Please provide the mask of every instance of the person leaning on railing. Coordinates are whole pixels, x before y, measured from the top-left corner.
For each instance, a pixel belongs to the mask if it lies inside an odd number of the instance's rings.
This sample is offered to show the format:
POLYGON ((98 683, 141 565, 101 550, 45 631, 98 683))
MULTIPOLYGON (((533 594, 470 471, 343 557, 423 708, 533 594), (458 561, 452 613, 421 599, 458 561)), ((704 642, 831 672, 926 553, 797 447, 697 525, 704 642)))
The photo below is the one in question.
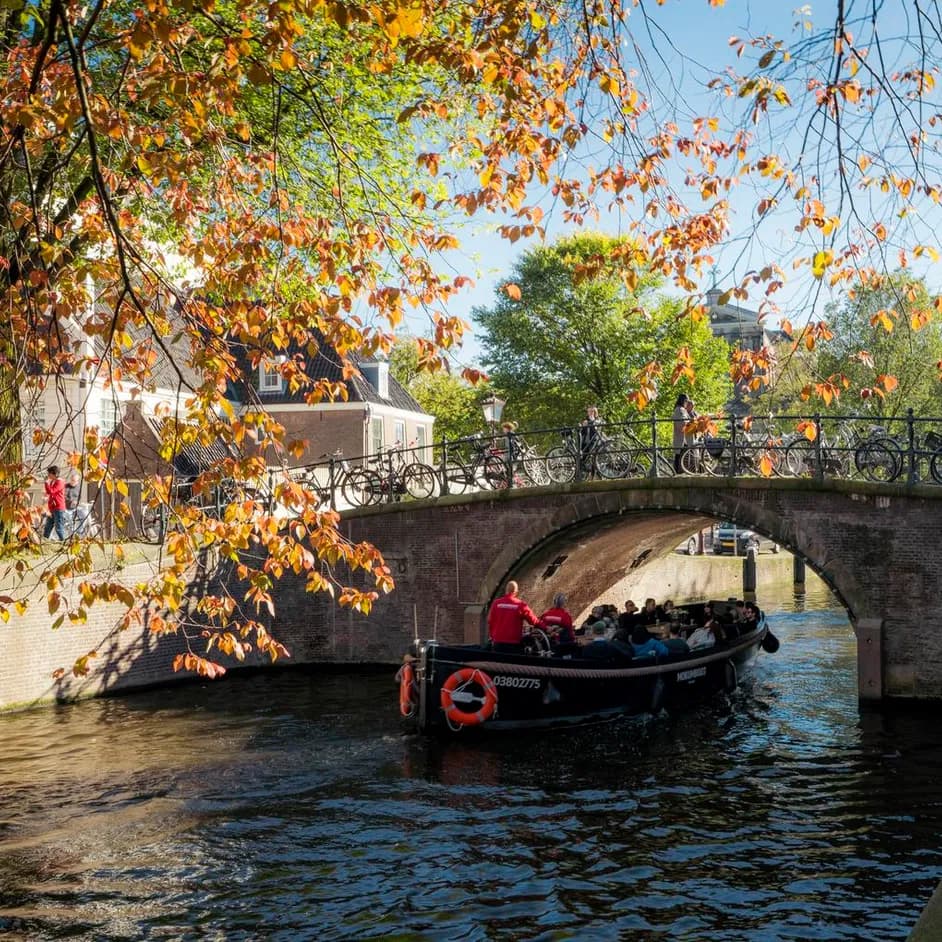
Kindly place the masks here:
POLYGON ((583 459, 587 458, 598 443, 601 436, 600 427, 602 423, 597 406, 587 406, 586 416, 580 424, 579 433, 580 447, 583 459))

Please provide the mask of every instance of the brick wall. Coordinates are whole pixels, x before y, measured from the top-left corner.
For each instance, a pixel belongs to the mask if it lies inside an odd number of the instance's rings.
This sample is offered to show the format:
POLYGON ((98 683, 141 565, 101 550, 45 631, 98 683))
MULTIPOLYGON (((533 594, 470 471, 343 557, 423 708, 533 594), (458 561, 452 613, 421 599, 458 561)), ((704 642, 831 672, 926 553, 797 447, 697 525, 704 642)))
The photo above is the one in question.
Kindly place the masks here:
MULTIPOLYGON (((347 512, 342 525, 350 540, 371 540, 383 550, 398 584, 395 592, 378 600, 370 617, 337 608, 327 596, 306 594, 302 580, 287 574, 275 589, 277 613, 271 629, 292 651, 291 663, 396 663, 414 635, 456 641, 477 641, 481 636, 483 611, 509 578, 516 578, 534 609, 547 608, 555 592, 566 591, 575 612, 617 584, 627 585, 689 534, 714 520, 731 520, 762 533, 804 558, 844 602, 852 621, 883 624, 877 669, 885 697, 942 698, 942 608, 938 596, 942 565, 936 538, 942 526, 942 490, 840 482, 774 481, 725 482, 673 479, 643 482, 595 482, 551 490, 490 493, 347 512)), ((181 643, 177 638, 154 639, 141 630, 114 634, 117 607, 97 606, 88 625, 50 631, 41 597, 24 618, 0 626, 0 707, 63 696, 76 696, 173 679, 170 664, 181 643), (100 651, 89 678, 51 682, 51 672, 94 646, 100 651)), ((122 578, 144 579, 147 568, 128 567, 122 578)), ((239 589, 229 572, 215 573, 238 595, 239 589)))

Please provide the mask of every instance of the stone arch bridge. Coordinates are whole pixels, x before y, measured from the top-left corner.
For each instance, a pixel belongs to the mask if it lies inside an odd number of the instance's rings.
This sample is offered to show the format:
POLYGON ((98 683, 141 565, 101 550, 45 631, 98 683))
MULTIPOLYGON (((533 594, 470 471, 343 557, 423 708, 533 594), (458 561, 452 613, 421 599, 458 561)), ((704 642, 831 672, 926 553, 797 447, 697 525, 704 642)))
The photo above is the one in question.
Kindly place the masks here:
POLYGON ((369 618, 336 607, 327 599, 303 594, 303 583, 287 577, 277 586, 275 631, 300 661, 397 662, 415 635, 459 642, 476 642, 483 636, 483 613, 509 577, 515 578, 536 611, 546 608, 556 591, 566 591, 576 613, 632 572, 665 555, 690 534, 718 520, 728 520, 761 533, 798 555, 828 584, 845 606, 858 638, 858 675, 861 699, 942 698, 942 602, 938 599, 942 566, 942 488, 840 481, 680 478, 586 482, 547 488, 494 491, 345 512, 341 528, 351 540, 370 540, 382 550, 396 578, 397 591, 378 600, 369 618))

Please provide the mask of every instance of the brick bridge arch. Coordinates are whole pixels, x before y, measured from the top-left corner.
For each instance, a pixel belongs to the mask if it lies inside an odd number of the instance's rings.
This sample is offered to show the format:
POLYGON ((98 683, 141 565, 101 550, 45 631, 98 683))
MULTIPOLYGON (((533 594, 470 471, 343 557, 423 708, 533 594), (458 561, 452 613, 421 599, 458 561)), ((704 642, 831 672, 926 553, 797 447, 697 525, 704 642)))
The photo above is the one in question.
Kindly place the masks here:
POLYGON ((397 591, 377 601, 368 619, 302 593, 298 581, 287 580, 278 587, 276 630, 299 660, 396 661, 415 635, 454 641, 479 641, 484 610, 509 577, 516 578, 535 610, 547 607, 556 591, 567 591, 572 611, 580 610, 630 573, 665 555, 691 533, 718 519, 730 520, 761 533, 795 553, 826 581, 846 608, 858 635, 861 697, 942 698, 942 606, 936 596, 941 567, 936 544, 942 529, 942 488, 835 481, 677 478, 636 481, 594 481, 548 488, 487 492, 345 512, 342 526, 349 539, 370 541, 382 550, 396 578, 397 591))

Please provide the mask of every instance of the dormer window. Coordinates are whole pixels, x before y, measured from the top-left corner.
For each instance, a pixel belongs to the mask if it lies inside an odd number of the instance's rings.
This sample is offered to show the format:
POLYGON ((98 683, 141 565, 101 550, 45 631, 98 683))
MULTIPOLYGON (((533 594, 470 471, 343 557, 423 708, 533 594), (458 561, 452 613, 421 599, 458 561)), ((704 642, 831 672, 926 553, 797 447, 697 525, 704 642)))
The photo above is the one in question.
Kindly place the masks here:
POLYGON ((285 363, 286 357, 280 356, 274 359, 262 360, 259 366, 259 393, 281 393, 284 388, 284 380, 280 370, 280 364, 285 363))
POLYGON ((360 369, 362 374, 374 389, 380 398, 385 400, 389 400, 389 365, 386 360, 378 359, 360 363, 360 369))

